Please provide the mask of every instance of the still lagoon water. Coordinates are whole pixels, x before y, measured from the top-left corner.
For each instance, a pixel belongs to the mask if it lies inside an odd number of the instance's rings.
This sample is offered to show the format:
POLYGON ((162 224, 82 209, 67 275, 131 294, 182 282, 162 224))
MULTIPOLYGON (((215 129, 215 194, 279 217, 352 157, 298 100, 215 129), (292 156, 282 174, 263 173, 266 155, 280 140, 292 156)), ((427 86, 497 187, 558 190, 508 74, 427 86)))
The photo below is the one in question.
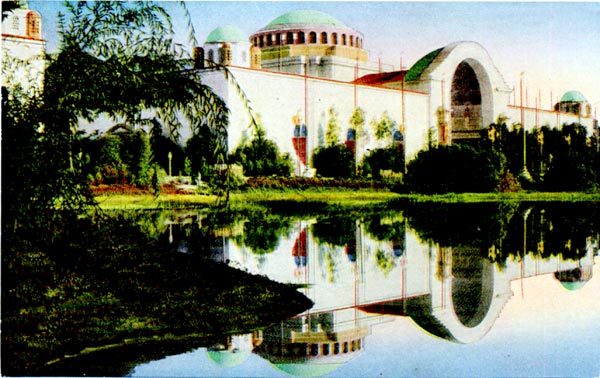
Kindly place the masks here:
POLYGON ((173 253, 202 253, 219 262, 281 282, 294 284, 315 303, 311 309, 283 322, 242 335, 219 335, 218 341, 191 351, 138 365, 128 374, 135 377, 163 376, 242 377, 328 376, 337 377, 598 377, 600 373, 600 259, 598 253, 600 222, 598 204, 549 204, 502 204, 411 206, 370 215, 288 216, 264 215, 260 218, 247 218, 222 226, 207 214, 191 212, 172 212, 146 215, 143 222, 153 223, 158 239, 171 245, 173 253))

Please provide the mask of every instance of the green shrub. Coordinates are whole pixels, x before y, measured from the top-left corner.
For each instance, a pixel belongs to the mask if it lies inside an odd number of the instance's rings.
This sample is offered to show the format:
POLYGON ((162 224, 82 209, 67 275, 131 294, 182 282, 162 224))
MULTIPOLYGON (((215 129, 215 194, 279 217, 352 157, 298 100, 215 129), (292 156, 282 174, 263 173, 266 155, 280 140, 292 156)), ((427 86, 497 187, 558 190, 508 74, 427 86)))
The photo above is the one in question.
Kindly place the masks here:
POLYGON ((337 144, 327 147, 321 147, 316 150, 313 155, 313 165, 316 170, 318 175, 325 177, 345 178, 353 176, 355 171, 355 164, 354 155, 347 147, 342 144, 337 144))
POLYGON ((402 150, 400 150, 395 146, 391 146, 387 148, 380 148, 371 151, 364 157, 362 167, 363 174, 368 175, 370 174, 374 179, 380 179, 382 176, 384 171, 390 171, 394 173, 404 173, 404 158, 402 150))
POLYGON ((415 158, 408 164, 405 182, 413 191, 429 194, 455 192, 486 192, 498 190, 501 176, 505 171, 505 156, 493 149, 480 151, 465 145, 452 145, 450 146, 440 146, 432 149, 419 152, 415 158))
POLYGON ((264 132, 261 128, 257 128, 257 136, 253 140, 238 147, 231 156, 231 162, 239 164, 243 167, 245 175, 254 177, 259 176, 269 176, 273 175, 287 177, 291 175, 293 166, 289 154, 280 154, 277 145, 272 141, 265 138, 264 132))

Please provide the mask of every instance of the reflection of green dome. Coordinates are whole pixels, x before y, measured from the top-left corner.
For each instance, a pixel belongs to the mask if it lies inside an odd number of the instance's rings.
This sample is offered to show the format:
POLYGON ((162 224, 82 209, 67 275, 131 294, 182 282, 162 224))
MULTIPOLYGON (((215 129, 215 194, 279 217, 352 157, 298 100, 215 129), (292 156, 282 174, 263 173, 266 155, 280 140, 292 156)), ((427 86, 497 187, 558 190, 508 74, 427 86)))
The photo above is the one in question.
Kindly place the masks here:
POLYGON ((208 358, 220 366, 229 368, 239 365, 247 359, 251 353, 250 351, 240 351, 236 352, 226 351, 212 351, 208 350, 207 353, 208 358))
POLYGON ((299 10, 286 13, 276 18, 268 24, 266 28, 278 26, 314 24, 334 26, 337 27, 341 27, 345 26, 342 22, 324 13, 311 10, 299 10))
POLYGON ((564 94, 561 98, 560 102, 587 102, 585 98, 581 92, 574 90, 573 91, 569 91, 564 94))
POLYGON ((575 291, 580 289, 588 282, 584 281, 577 281, 575 282, 560 282, 563 288, 564 288, 569 291, 575 291))
POLYGON ((206 43, 236 42, 247 42, 248 39, 241 30, 234 26, 222 26, 215 29, 207 35, 206 43))
POLYGON ((317 376, 321 376, 331 372, 340 367, 343 364, 339 363, 322 364, 314 363, 278 363, 273 365, 278 369, 291 375, 298 376, 308 377, 317 376))

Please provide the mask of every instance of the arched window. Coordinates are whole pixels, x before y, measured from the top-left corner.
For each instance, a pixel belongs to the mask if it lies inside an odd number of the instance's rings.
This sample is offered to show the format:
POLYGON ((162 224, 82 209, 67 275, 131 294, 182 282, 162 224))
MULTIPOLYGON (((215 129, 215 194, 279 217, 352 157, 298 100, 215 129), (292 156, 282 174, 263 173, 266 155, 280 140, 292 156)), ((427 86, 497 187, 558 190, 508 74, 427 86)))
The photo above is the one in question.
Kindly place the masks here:
POLYGON ((208 59, 209 61, 214 62, 214 52, 213 50, 209 50, 208 53, 208 59))
POLYGON ((259 38, 259 45, 261 48, 264 47, 264 37, 265 39, 264 35, 261 35, 259 38))
POLYGON ((312 44, 316 44, 317 42, 317 36, 316 32, 310 32, 309 37, 309 43, 312 44))
POLYGON ((275 45, 281 45, 281 34, 279 33, 276 34, 275 45))
POLYGON ((287 32, 286 39, 286 44, 293 44, 293 33, 291 32, 287 32))
POLYGON ((267 37, 267 46, 271 46, 272 44, 272 36, 271 34, 267 34, 266 39, 267 37))
POLYGON ((333 33, 332 36, 332 43, 335 45, 339 44, 338 43, 338 37, 337 33, 333 33))
POLYGON ((346 35, 347 34, 342 34, 342 45, 346 46, 345 45, 347 44, 346 35))
POLYGON ((298 34, 298 38, 297 43, 300 44, 304 44, 305 42, 305 36, 304 32, 299 32, 298 34))
POLYGON ((361 46, 361 40, 357 37, 355 41, 355 44, 357 48, 360 48, 361 46))
POLYGON ((354 45, 354 36, 350 36, 349 39, 349 44, 352 48, 354 45))
POLYGON ((258 47, 258 42, 259 38, 257 37, 254 38, 254 44, 253 42, 254 47, 258 47))
POLYGON ((19 29, 20 19, 18 15, 13 15, 12 20, 12 29, 16 31, 20 30, 19 29))
POLYGON ((320 43, 323 44, 327 44, 328 42, 328 36, 326 32, 322 32, 321 34, 320 43))

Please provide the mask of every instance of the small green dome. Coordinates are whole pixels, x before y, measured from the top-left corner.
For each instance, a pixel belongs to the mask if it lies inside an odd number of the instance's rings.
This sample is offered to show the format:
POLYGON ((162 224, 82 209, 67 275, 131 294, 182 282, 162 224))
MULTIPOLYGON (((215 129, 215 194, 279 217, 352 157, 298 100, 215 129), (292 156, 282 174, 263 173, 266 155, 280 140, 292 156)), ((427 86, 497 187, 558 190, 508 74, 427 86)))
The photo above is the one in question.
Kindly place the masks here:
POLYGON ((241 364, 251 355, 251 351, 240 351, 236 352, 228 351, 216 351, 208 350, 207 353, 208 358, 218 365, 224 367, 233 367, 237 366, 241 364))
POLYGON ((341 366, 341 363, 331 363, 327 364, 323 363, 278 363, 272 365, 282 371, 294 376, 307 377, 322 376, 335 370, 341 366))
POLYGON ((338 27, 344 27, 345 25, 338 20, 322 12, 310 10, 298 10, 296 11, 288 12, 276 18, 267 25, 267 28, 289 25, 308 24, 316 24, 333 26, 338 27))
POLYGON ((241 30, 234 26, 222 26, 217 28, 210 32, 206 39, 206 43, 236 42, 247 42, 248 38, 241 30))
POLYGON ((574 90, 573 91, 569 91, 564 94, 561 98, 560 102, 587 102, 587 101, 581 92, 574 90))

